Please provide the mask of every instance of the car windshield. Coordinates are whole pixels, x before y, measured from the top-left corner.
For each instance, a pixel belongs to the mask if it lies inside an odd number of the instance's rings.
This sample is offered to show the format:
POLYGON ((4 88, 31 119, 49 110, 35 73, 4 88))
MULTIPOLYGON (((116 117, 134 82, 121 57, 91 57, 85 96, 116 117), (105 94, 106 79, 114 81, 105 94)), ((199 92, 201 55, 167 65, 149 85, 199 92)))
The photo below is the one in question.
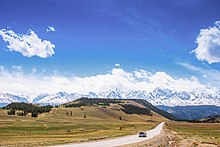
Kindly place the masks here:
POLYGON ((139 134, 146 134, 144 132, 140 132, 139 134))

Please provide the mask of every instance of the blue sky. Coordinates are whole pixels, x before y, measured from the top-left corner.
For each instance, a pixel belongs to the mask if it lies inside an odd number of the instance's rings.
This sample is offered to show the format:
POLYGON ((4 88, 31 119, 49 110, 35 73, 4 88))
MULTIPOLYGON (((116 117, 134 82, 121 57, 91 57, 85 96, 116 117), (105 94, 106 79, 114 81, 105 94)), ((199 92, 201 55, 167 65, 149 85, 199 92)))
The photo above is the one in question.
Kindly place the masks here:
MULTIPOLYGON (((59 74, 65 77, 70 77, 74 75, 79 77, 92 76, 100 74, 106 74, 114 68, 116 63, 119 63, 121 68, 125 71, 131 72, 142 69, 155 73, 161 71, 166 73, 174 78, 190 78, 195 76, 203 84, 207 83, 213 85, 218 88, 219 85, 212 81, 214 79, 206 76, 204 71, 212 71, 218 74, 220 67, 219 60, 210 60, 197 52, 198 56, 190 52, 198 47, 196 41, 201 29, 209 29, 209 27, 214 27, 216 21, 220 21, 220 1, 216 0, 190 0, 180 1, 172 0, 168 1, 160 0, 71 0, 38 0, 34 1, 24 0, 2 0, 0 3, 0 29, 12 30, 16 34, 25 35, 32 30, 40 39, 48 41, 55 46, 52 50, 56 53, 43 58, 36 55, 30 57, 24 56, 21 52, 9 51, 7 45, 9 44, 0 37, 0 65, 7 71, 12 71, 14 65, 22 68, 22 75, 28 75, 34 68, 39 72, 46 70, 42 75, 49 76, 53 74, 59 74), (46 31, 49 26, 53 26, 56 31, 46 31)), ((220 49, 218 45, 214 48, 220 49)))

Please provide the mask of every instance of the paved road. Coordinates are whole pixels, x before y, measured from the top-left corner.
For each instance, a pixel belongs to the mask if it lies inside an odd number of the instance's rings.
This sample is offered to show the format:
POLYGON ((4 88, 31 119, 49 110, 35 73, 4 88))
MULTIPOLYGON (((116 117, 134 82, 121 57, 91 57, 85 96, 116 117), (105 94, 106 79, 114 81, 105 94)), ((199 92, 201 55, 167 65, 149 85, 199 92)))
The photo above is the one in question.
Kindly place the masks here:
POLYGON ((147 137, 138 137, 138 135, 134 135, 122 137, 117 138, 113 139, 102 140, 98 141, 82 143, 74 144, 70 144, 54 146, 52 147, 108 147, 124 145, 128 144, 137 143, 139 142, 148 140, 160 134, 160 133, 163 128, 164 122, 162 122, 153 129, 147 131, 147 137))

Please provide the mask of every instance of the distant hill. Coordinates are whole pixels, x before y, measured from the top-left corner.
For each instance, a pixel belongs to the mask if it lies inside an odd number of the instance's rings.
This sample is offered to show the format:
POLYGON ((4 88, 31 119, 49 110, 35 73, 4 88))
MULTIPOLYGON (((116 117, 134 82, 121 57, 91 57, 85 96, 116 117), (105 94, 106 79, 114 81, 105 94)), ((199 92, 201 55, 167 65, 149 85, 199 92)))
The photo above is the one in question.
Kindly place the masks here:
POLYGON ((145 100, 141 99, 113 99, 95 98, 80 98, 80 99, 60 105, 60 107, 64 107, 68 108, 71 107, 90 106, 110 106, 110 104, 117 104, 122 106, 122 109, 125 113, 130 114, 145 114, 150 116, 152 115, 151 111, 160 115, 168 119, 172 120, 176 120, 176 118, 170 114, 154 106, 150 103, 145 100))
POLYGON ((178 106, 174 107, 162 106, 157 106, 158 108, 163 110, 166 111, 174 116, 179 119, 184 120, 198 120, 202 118, 206 118, 210 116, 219 115, 220 115, 220 108, 219 106, 209 105, 202 105, 198 106, 178 106))

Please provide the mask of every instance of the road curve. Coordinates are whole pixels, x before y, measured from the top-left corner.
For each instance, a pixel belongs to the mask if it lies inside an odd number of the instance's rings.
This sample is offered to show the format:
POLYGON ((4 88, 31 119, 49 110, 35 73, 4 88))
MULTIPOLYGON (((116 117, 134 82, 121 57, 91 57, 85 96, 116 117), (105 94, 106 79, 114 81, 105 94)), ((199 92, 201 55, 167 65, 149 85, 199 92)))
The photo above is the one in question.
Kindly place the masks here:
POLYGON ((108 147, 124 145, 129 144, 136 143, 148 140, 160 134, 163 128, 164 122, 158 124, 155 128, 147 131, 147 137, 138 137, 138 135, 133 135, 122 137, 111 139, 97 141, 91 142, 81 143, 73 144, 69 144, 53 146, 54 147, 104 147, 108 147))

